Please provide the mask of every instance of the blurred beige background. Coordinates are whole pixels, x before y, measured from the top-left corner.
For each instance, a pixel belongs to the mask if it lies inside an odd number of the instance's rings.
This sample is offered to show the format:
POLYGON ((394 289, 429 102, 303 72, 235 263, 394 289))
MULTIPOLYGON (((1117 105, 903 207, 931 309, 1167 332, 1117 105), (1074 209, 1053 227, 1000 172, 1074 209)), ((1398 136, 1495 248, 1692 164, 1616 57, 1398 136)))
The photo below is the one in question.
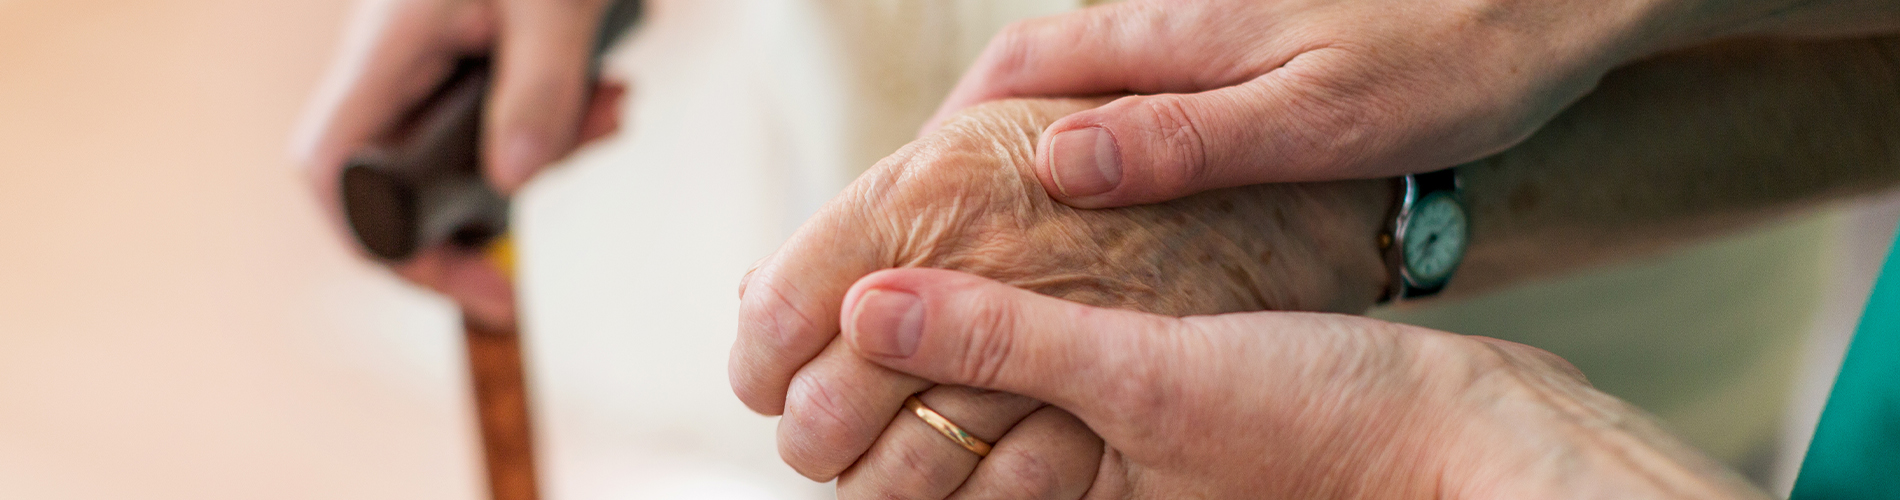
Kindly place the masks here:
POLYGON ((325 231, 284 154, 285 135, 331 51, 345 8, 339 1, 0 1, 0 218, 0 376, 0 497, 27 499, 132 498, 474 498, 477 466, 447 306, 390 281, 345 253, 325 231))
MULTIPOLYGON (((0 389, 0 499, 480 498, 479 467, 450 306, 353 259, 322 221, 284 152, 285 138, 327 62, 349 10, 348 0, 0 0, 0 389)), ((612 71, 634 81, 625 135, 586 151, 530 188, 519 204, 523 296, 546 488, 552 499, 689 498, 823 498, 830 494, 777 462, 772 420, 746 412, 727 389, 724 364, 734 328, 736 279, 859 170, 905 141, 990 33, 1011 19, 1059 12, 1080 2, 1063 0, 678 0, 660 3, 650 25, 613 57, 612 71)), ((1529 342, 1569 356, 1607 390, 1639 402, 1709 451, 1777 485, 1801 447, 1900 209, 1892 199, 1831 208, 1698 248, 1492 297, 1383 314, 1419 323, 1529 342)))

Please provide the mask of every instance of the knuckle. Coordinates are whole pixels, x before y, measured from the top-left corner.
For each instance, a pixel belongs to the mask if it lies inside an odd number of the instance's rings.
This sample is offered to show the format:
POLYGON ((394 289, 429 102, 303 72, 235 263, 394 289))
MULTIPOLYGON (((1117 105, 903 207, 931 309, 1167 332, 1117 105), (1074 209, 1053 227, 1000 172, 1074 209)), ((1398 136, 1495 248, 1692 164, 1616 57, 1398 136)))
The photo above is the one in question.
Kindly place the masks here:
POLYGON ((1350 47, 1333 46, 1302 53, 1268 76, 1270 82, 1248 87, 1250 97, 1285 104, 1283 109, 1276 108, 1273 115, 1259 117, 1275 124, 1272 133, 1283 136, 1283 140, 1298 149, 1286 154, 1312 154, 1325 152, 1328 146, 1349 143, 1353 136, 1347 135, 1360 123, 1367 121, 1359 104, 1375 87, 1379 74, 1365 69, 1363 50, 1350 47))
POLYGON ((1166 96, 1144 98, 1141 102, 1145 112, 1152 116, 1155 146, 1160 149, 1150 156, 1155 163, 1153 174, 1158 188, 1171 193, 1180 192, 1206 182, 1212 174, 1208 168, 1205 135, 1197 115, 1184 98, 1166 96))
POLYGON ((1002 87, 991 90, 1009 90, 1015 79, 1023 75, 1033 74, 1033 57, 1043 21, 1031 20, 1016 21, 1006 26, 994 37, 986 48, 982 59, 985 63, 980 73, 989 81, 985 82, 993 87, 1002 87))
POLYGON ((800 309, 798 301, 788 294, 785 289, 789 284, 767 277, 762 279, 756 278, 747 283, 747 293, 741 304, 742 336, 776 349, 786 349, 806 343, 805 332, 821 331, 820 322, 800 309))
POLYGON ((815 480, 824 481, 836 476, 851 457, 843 457, 844 451, 836 447, 851 440, 853 425, 839 395, 821 382, 805 377, 794 379, 788 392, 784 416, 781 422, 779 437, 781 458, 800 473, 815 480))
POLYGON ((964 339, 962 364, 957 373, 969 385, 987 388, 995 386, 1014 355, 1015 344, 1013 340, 1014 328, 1017 323, 1017 314, 1013 308, 1005 307, 992 296, 986 295, 980 298, 979 306, 970 309, 971 321, 965 326, 967 333, 964 339))
POLYGON ((1389 148, 1393 140, 1404 132, 1413 114, 1404 100, 1385 94, 1369 82, 1378 77, 1360 72, 1345 72, 1325 77, 1318 75, 1292 76, 1300 88, 1308 89, 1289 105, 1288 112, 1291 119, 1285 130, 1278 131, 1291 139, 1294 150, 1284 153, 1287 157, 1300 159, 1301 166, 1313 169, 1344 168, 1354 167, 1371 155, 1389 148))
POLYGON ((1548 351, 1532 348, 1535 352, 1534 356, 1541 360, 1543 364, 1553 370, 1583 382, 1588 383, 1588 378, 1584 372, 1566 359, 1548 351))
POLYGON ((750 370, 745 367, 745 361, 741 353, 735 352, 731 357, 728 368, 728 377, 731 388, 735 396, 750 409, 759 413, 769 415, 780 413, 783 408, 776 408, 780 402, 768 391, 761 389, 765 384, 750 370))
POLYGON ((760 259, 750 266, 742 276, 739 281, 737 292, 738 297, 743 304, 746 290, 756 274, 772 260, 775 255, 769 255, 760 259))
POLYGON ((1205 14, 1212 3, 1219 0, 1175 0, 1169 3, 1151 2, 1122 2, 1102 8, 1089 27, 1092 33, 1143 33, 1143 39, 1166 40, 1165 45, 1175 45, 1193 41, 1194 37, 1189 31, 1214 26, 1219 19, 1208 19, 1205 14))
POLYGON ((921 446, 897 446, 891 452, 872 463, 858 466, 878 469, 872 476, 882 481, 867 483, 855 477, 848 483, 840 481, 839 496, 840 500, 859 499, 898 500, 933 500, 923 492, 944 491, 954 488, 955 484, 941 484, 950 479, 943 472, 954 469, 921 446))
POLYGON ((1353 106, 1342 104, 1329 104, 1310 99, 1291 108, 1294 119, 1284 133, 1293 149, 1284 153, 1286 158, 1292 159, 1296 164, 1311 170, 1321 170, 1339 165, 1345 160, 1346 152, 1364 152, 1371 141, 1377 140, 1367 116, 1351 113, 1353 106))
POLYGON ((1127 427, 1142 429, 1148 428, 1168 405, 1165 391, 1159 390, 1153 377, 1137 372, 1127 374, 1115 382, 1108 385, 1103 396, 1105 402, 1109 407, 1117 409, 1117 414, 1127 427))
POLYGON ((1543 371, 1555 372, 1582 381, 1587 380, 1584 373, 1569 361, 1551 352, 1536 347, 1508 341, 1490 342, 1489 345, 1498 351, 1499 356, 1507 358, 1514 364, 1521 364, 1539 368, 1543 371))
POLYGON ((841 396, 826 384, 809 377, 794 378, 788 393, 786 418, 797 432, 809 435, 820 441, 834 441, 845 436, 849 426, 841 396))
POLYGON ((1171 379, 1154 358, 1144 355, 1153 352, 1144 346, 1135 345, 1107 351, 1115 353, 1103 362, 1111 381, 1104 384, 1101 395, 1103 405, 1114 410, 1114 420, 1106 424, 1138 443, 1148 442, 1156 428, 1164 427, 1162 420, 1168 415, 1178 393, 1169 386, 1171 379))
POLYGON ((1029 500, 1056 497, 1062 489, 1062 475, 1052 463, 1037 452, 1024 452, 997 456, 993 458, 999 462, 992 468, 1003 476, 996 484, 999 489, 997 498, 1029 500))
POLYGON ((823 330, 812 318, 799 310, 794 302, 781 291, 780 286, 767 276, 755 276, 747 282, 745 296, 741 301, 738 336, 728 371, 736 395, 750 407, 762 413, 774 414, 792 374, 782 359, 785 353, 810 351, 802 346, 818 343, 818 339, 807 338, 811 333, 823 330))

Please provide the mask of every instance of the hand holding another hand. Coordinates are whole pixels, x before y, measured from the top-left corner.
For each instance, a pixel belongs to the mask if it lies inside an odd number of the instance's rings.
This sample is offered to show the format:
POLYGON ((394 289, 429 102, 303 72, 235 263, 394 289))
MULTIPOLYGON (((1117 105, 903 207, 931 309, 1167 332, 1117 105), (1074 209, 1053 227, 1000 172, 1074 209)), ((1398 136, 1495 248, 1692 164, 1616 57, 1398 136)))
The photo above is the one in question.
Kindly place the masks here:
POLYGON ((978 107, 880 163, 819 212, 779 251, 761 262, 742 284, 741 329, 730 364, 735 391, 756 412, 786 415, 780 423, 780 452, 794 468, 818 481, 840 476, 841 496, 896 494, 926 498, 1019 485, 1020 478, 1004 479, 1027 463, 1040 464, 1054 491, 1086 486, 1100 460, 1099 443, 1067 415, 1020 397, 933 384, 870 364, 838 341, 838 315, 846 292, 859 278, 885 268, 930 267, 963 270, 1041 293, 1085 303, 1176 315, 1279 309, 1358 312, 1373 304, 1387 281, 1376 238, 1395 195, 1390 181, 1367 181, 1259 186, 1217 191, 1164 204, 1109 210, 1078 210, 1055 202, 1035 178, 1031 161, 1040 130, 1062 116, 1100 104, 1092 100, 1006 101, 978 107), (980 470, 976 458, 911 417, 893 419, 907 396, 921 392, 924 402, 998 447, 980 470))
MULTIPOLYGON (((780 412, 780 450, 794 467, 816 480, 837 477, 844 498, 1310 497, 1595 498, 1760 498, 1744 482, 1667 436, 1638 411, 1594 390, 1562 361, 1529 347, 1340 316, 1261 313, 1175 319, 1166 316, 1279 307, 1357 312, 1377 292, 1363 254, 1374 246, 1352 240, 1373 235, 1391 193, 1301 197, 1352 183, 1217 190, 1165 204, 1087 213, 1045 208, 1054 198, 1081 207, 1122 206, 1254 182, 1385 175, 1439 168, 1507 147, 1568 101, 1592 86, 1604 60, 1566 57, 1613 49, 1567 37, 1619 24, 1542 12, 1535 7, 1587 6, 1579 15, 1617 17, 1667 2, 1549 3, 1492 11, 1472 3, 1278 2, 1180 2, 1186 19, 1143 2, 1089 12, 1149 13, 1149 17, 1086 17, 1097 25, 1028 24, 1002 39, 969 80, 993 83, 991 68, 1052 88, 953 98, 944 111, 999 96, 1212 90, 1200 94, 1126 97, 1098 109, 1035 100, 982 108, 950 121, 866 176, 756 270, 742 289, 741 333, 730 368, 740 397, 762 413, 780 412), (905 394, 928 389, 920 399, 997 448, 982 461, 897 410, 905 394), (1250 58, 1199 60, 1233 40, 1312 41, 1313 37, 1360 42, 1297 48, 1256 75, 1250 58), (1098 198, 1064 179, 1064 154, 1131 161, 1096 173, 1122 175, 1098 198), (1056 135, 1123 122, 1133 134, 1071 142, 1056 135), (1091 304, 1150 309, 1156 316, 1065 303, 1006 285, 1091 304), (841 280, 866 274, 842 304, 832 302, 841 280), (1001 283, 958 274, 898 267, 966 268, 1001 283), (1292 255, 1291 274, 1257 265, 1292 255), (1027 106, 1040 116, 1010 118, 1009 106, 1027 106), (850 344, 831 340, 841 324, 850 344)), ((1639 185, 1671 192, 1684 165, 1681 145, 1617 150, 1633 155, 1611 165, 1629 184, 1605 182, 1599 146, 1729 133, 1731 116, 1861 116, 1825 106, 1672 108, 1670 103, 1751 102, 1736 86, 1699 87, 1709 68, 1693 57, 1684 71, 1640 67, 1628 80, 1668 83, 1650 89, 1691 90, 1679 99, 1599 99, 1564 124, 1626 124, 1605 109, 1682 110, 1665 133, 1577 134, 1549 140, 1473 172, 1491 208, 1538 184, 1522 177, 1584 175, 1597 187, 1639 185), (1574 168, 1526 168, 1541 161, 1574 168)), ((1585 197, 1510 208, 1572 223, 1602 215, 1585 197)), ((1682 220, 1684 212, 1643 213, 1618 194, 1615 213, 1649 222, 1682 220)), ((1772 140, 1748 143, 1741 155, 1791 150, 1772 140)), ((1493 258, 1493 270, 1534 262, 1493 258)), ((1733 161, 1708 161, 1710 168, 1743 168, 1733 161)), ((1507 229, 1485 237, 1525 236, 1507 229)))
POLYGON ((1660 0, 1410 2, 1387 0, 1300 1, 1262 0, 1133 0, 1019 23, 997 36, 940 108, 935 124, 966 107, 993 99, 1134 94, 1051 123, 1040 140, 1035 166, 1043 186, 1065 203, 1089 209, 1158 202, 1212 189, 1263 183, 1379 178, 1441 169, 1486 157, 1516 144, 1588 92, 1613 67, 1706 34, 1691 24, 1720 22, 1721 17, 1694 12, 1692 2, 1660 0))
POLYGON ((943 270, 905 269, 874 273, 853 286, 843 309, 844 333, 854 351, 883 366, 938 382, 1024 394, 1070 412, 1105 442, 1099 473, 1086 489, 1089 498, 1767 498, 1739 478, 1671 437, 1638 410, 1591 388, 1578 371, 1556 356, 1529 346, 1335 314, 1261 312, 1181 318, 1083 306, 968 275, 943 270))

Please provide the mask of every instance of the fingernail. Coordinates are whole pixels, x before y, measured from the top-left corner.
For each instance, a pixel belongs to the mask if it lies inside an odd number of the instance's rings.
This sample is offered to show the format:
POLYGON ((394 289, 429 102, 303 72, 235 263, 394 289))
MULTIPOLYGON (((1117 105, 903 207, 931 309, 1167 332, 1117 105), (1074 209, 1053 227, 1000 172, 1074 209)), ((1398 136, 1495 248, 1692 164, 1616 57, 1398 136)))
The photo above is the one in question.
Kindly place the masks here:
POLYGON ((915 351, 920 339, 924 311, 922 303, 918 296, 906 292, 886 290, 872 290, 866 292, 857 302, 853 323, 856 330, 856 343, 859 349, 874 354, 895 357, 910 357, 915 351))
POLYGON ((1063 195, 1071 197, 1093 196, 1113 190, 1120 182, 1122 175, 1122 165, 1118 147, 1113 136, 1100 126, 1061 132, 1052 139, 1051 176, 1063 195))
POLYGON ((502 178, 501 182, 510 187, 514 187, 524 182, 543 160, 545 146, 533 133, 524 131, 511 134, 505 140, 497 167, 502 178))

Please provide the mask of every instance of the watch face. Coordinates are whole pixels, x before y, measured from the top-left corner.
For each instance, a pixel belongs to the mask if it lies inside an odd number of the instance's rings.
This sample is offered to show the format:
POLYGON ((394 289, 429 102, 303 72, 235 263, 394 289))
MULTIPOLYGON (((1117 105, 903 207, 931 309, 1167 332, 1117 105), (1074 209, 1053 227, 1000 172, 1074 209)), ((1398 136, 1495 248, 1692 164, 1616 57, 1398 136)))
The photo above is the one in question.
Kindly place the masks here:
POLYGON ((1414 204, 1410 215, 1404 224, 1402 237, 1404 268, 1415 286, 1432 286, 1442 284, 1455 270, 1463 258, 1467 241, 1467 215, 1461 204, 1447 192, 1437 192, 1428 195, 1414 204))

